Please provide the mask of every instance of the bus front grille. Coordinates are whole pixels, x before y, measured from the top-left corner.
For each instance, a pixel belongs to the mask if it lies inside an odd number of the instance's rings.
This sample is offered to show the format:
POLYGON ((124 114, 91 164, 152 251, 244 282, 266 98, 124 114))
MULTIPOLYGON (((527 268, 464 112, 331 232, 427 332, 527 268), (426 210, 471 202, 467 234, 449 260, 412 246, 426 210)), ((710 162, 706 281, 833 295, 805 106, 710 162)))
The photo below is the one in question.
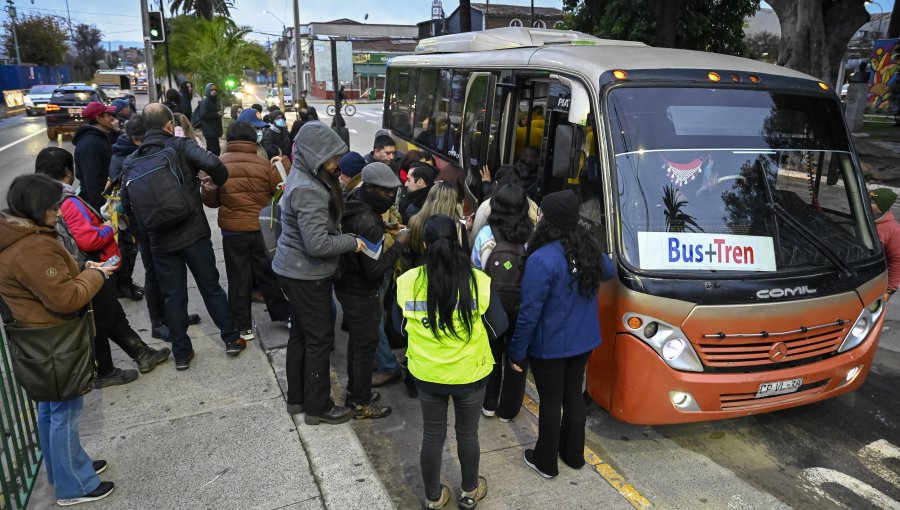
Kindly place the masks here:
POLYGON ((704 366, 712 369, 749 371, 759 371, 770 370, 787 366, 796 366, 814 362, 829 356, 835 352, 846 335, 849 323, 825 328, 785 335, 771 336, 711 338, 708 336, 695 343, 699 355, 704 366))

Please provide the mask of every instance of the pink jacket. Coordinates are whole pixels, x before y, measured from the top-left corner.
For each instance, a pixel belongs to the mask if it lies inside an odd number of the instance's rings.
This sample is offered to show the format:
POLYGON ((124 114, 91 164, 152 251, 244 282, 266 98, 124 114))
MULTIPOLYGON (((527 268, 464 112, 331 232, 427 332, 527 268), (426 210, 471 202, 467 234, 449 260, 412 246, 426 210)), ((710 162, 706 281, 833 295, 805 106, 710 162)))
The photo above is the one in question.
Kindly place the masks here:
POLYGON ((900 223, 898 223, 893 214, 889 211, 879 218, 875 220, 877 232, 879 238, 884 247, 887 262, 888 272, 888 290, 897 290, 900 285, 900 223))

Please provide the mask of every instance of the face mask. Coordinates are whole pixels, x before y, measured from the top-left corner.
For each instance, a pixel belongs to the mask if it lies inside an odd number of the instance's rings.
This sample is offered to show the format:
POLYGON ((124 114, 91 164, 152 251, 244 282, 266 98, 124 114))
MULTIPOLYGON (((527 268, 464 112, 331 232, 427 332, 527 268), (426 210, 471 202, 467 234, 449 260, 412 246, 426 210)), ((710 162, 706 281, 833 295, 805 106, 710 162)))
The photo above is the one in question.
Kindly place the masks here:
POLYGON ((257 131, 257 143, 259 143, 262 141, 263 135, 262 131, 257 131))
POLYGON ((278 127, 286 127, 286 123, 285 119, 280 118, 275 121, 275 125, 278 127))

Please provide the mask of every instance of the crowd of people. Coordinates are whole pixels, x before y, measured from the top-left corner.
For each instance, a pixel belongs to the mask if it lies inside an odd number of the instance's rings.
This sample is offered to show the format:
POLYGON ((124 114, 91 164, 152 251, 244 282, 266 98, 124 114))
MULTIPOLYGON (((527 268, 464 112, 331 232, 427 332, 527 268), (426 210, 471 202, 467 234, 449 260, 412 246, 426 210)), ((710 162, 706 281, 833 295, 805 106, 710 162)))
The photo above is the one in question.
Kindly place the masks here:
MULTIPOLYGON (((600 342, 597 291, 601 281, 613 275, 612 263, 579 222, 579 195, 569 190, 545 195, 539 208, 531 195, 536 157, 528 152, 514 165, 483 169, 476 189, 470 189, 462 170, 450 163, 439 167, 427 151, 400 152, 389 131, 379 130, 367 154, 350 152, 347 125, 337 116, 330 126, 319 121, 314 108, 305 104, 289 130, 282 110, 252 105, 224 128, 216 84, 207 84, 200 104, 192 105, 193 85, 186 82, 140 112, 91 102, 82 112, 86 122, 73 139, 75 152, 48 146, 36 158, 35 174, 16 177, 8 193, 8 208, 0 214, 0 293, 9 313, 3 319, 31 328, 61 323, 93 308, 97 328, 92 340, 98 366, 94 389, 130 383, 173 356, 176 370, 189 370, 195 353, 187 328, 201 319, 188 313, 187 270, 191 272, 228 357, 238 356, 256 336, 250 307, 255 291, 262 295, 270 320, 284 325, 286 336, 287 411, 312 426, 386 417, 393 411, 376 388, 403 380, 409 397, 420 401, 423 425, 420 459, 426 508, 444 508, 452 498, 449 487, 441 484, 442 458, 452 400, 462 483, 456 499, 460 508, 473 509, 487 494, 487 479, 479 472, 479 420, 515 420, 522 404, 528 370, 532 370, 540 399, 539 437, 535 447, 524 451, 524 462, 547 479, 558 475, 557 459, 576 469, 583 466, 585 407, 581 392, 587 356, 600 342), (343 401, 334 400, 330 373, 339 303, 348 337, 343 401), (166 340, 172 348, 151 349, 131 326, 118 298, 145 300, 154 338, 166 340), (205 207, 216 209, 224 252, 227 292, 220 284, 205 207), (260 211, 274 203, 280 210, 280 234, 269 248, 260 230, 260 211), (138 370, 114 367, 109 342, 113 341, 134 361, 138 370), (143 287, 131 279, 138 253, 146 273, 143 287)), ((113 483, 99 481, 106 461, 92 461, 79 444, 77 426, 84 395, 62 402, 39 402, 40 438, 60 506, 101 499, 113 491, 113 483)))

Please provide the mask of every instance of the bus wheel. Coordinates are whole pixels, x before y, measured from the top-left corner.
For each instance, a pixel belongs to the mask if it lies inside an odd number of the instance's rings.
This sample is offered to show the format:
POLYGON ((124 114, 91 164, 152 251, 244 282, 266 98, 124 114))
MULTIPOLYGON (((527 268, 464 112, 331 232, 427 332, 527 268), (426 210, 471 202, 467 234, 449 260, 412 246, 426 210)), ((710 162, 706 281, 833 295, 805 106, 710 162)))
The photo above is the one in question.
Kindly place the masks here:
POLYGON ((52 141, 56 141, 57 139, 57 134, 56 130, 51 129, 47 127, 47 133, 48 139, 52 141))

